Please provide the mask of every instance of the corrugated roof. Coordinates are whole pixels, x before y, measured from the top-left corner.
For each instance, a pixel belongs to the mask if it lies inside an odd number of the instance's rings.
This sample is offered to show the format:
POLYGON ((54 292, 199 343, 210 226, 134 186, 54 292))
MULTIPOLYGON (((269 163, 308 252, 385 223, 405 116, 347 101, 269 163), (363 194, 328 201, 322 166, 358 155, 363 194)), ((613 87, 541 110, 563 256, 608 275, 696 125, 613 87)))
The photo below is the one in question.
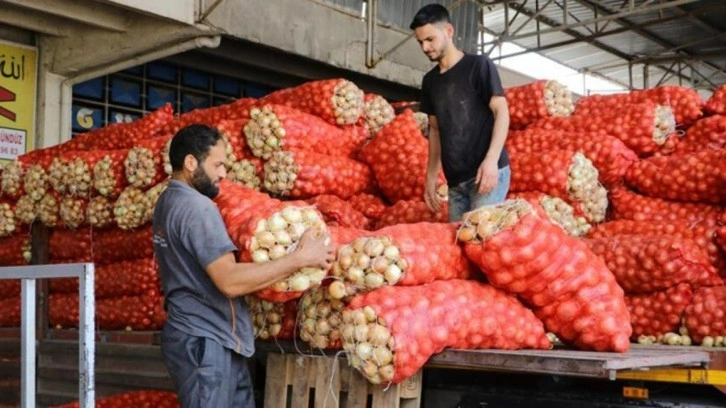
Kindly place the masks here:
POLYGON ((631 85, 636 88, 667 83, 685 82, 694 87, 712 90, 717 86, 726 82, 726 1, 718 0, 691 1, 687 0, 653 1, 608 0, 506 1, 480 1, 484 11, 485 30, 503 41, 510 41, 526 49, 537 52, 570 67, 595 73, 627 86, 631 85), (648 66, 648 83, 644 79, 644 66, 648 66), (509 17, 509 27, 506 31, 505 16, 509 17))
MULTIPOLYGON (((479 28, 478 24, 483 12, 484 30, 502 41, 510 41, 528 50, 539 53, 574 69, 590 72, 626 86, 638 88, 668 83, 672 84, 683 83, 696 88, 711 90, 726 82, 726 1, 721 0, 458 0, 438 1, 451 8, 458 35, 457 45, 470 52, 475 51, 479 28), (647 82, 643 71, 646 65, 648 74, 647 82)), ((378 20, 407 30, 414 12, 431 0, 378 0, 378 20)), ((324 0, 339 6, 360 10, 363 0, 324 0)), ((491 48, 489 44, 481 48, 486 52, 491 48)))

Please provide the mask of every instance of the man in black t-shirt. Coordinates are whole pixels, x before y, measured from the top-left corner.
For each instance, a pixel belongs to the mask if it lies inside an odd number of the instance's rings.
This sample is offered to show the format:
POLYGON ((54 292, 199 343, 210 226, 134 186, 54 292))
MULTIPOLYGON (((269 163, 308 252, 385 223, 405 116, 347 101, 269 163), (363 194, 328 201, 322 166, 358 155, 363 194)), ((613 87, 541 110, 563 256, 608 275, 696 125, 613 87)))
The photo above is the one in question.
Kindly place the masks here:
POLYGON ((438 64, 423 77, 420 110, 429 115, 429 153, 424 201, 432 211, 439 212, 442 200, 436 194, 437 173, 442 165, 449 187, 449 221, 459 221, 464 213, 482 206, 504 201, 509 188, 510 171, 508 154, 504 146, 509 125, 509 115, 507 103, 496 67, 486 55, 469 55, 456 48, 453 42, 454 30, 447 8, 438 4, 431 4, 419 9, 410 26, 423 51, 430 60, 438 64))

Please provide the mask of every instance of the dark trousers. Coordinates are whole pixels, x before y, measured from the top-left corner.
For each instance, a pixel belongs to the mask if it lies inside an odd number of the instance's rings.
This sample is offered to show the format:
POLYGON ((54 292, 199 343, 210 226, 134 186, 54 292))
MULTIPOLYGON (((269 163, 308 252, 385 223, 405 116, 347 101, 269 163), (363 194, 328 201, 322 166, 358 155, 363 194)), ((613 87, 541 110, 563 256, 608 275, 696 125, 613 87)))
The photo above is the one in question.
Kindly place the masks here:
POLYGON ((191 336, 165 324, 162 333, 162 344, 161 348, 165 364, 170 374, 182 408, 255 408, 254 395, 246 358, 208 338, 191 336))

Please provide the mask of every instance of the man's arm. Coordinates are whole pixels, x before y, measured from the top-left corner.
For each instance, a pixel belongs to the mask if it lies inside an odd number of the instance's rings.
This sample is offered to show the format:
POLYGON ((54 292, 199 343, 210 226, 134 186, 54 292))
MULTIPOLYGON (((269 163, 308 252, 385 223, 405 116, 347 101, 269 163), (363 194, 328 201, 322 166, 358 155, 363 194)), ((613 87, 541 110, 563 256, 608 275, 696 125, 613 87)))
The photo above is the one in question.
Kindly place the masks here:
POLYGON ((493 113, 494 119, 494 123, 492 133, 492 137, 489 149, 485 157, 478 170, 475 182, 478 186, 478 190, 480 194, 487 193, 493 190, 496 186, 498 182, 498 162, 505 144, 509 126, 509 114, 507 102, 505 96, 494 96, 490 98, 489 106, 493 113))
POLYGON ((436 184, 441 166, 441 149, 438 123, 435 116, 429 114, 429 150, 425 191, 424 199, 429 209, 435 212, 439 212, 441 208, 441 204, 436 189, 436 184))
POLYGON ((329 268, 334 258, 333 249, 327 236, 314 237, 315 233, 311 227, 301 238, 298 248, 292 253, 279 259, 263 263, 237 263, 232 252, 226 253, 208 265, 206 270, 216 287, 226 296, 230 298, 242 296, 249 294, 269 286, 280 280, 289 276, 300 269, 306 267, 315 267, 325 269, 329 268))
POLYGON ((506 97, 502 96, 492 96, 489 106, 493 113, 494 121, 491 144, 484 160, 491 160, 496 163, 498 162, 506 140, 510 122, 509 112, 506 97))

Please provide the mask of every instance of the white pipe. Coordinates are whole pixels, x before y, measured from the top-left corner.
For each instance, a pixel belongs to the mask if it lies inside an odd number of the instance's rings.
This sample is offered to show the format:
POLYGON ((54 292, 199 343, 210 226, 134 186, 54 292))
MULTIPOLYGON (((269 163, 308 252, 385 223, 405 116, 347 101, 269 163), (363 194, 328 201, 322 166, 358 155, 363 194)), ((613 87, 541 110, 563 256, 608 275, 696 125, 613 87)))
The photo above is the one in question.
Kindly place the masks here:
POLYGON ((61 83, 60 120, 60 144, 71 139, 72 90, 73 85, 82 82, 149 62, 194 49, 201 48, 217 48, 221 42, 221 36, 217 35, 215 36, 204 36, 169 46, 156 47, 153 51, 140 54, 122 61, 112 63, 99 67, 95 67, 91 69, 82 71, 77 75, 67 78, 61 83))

